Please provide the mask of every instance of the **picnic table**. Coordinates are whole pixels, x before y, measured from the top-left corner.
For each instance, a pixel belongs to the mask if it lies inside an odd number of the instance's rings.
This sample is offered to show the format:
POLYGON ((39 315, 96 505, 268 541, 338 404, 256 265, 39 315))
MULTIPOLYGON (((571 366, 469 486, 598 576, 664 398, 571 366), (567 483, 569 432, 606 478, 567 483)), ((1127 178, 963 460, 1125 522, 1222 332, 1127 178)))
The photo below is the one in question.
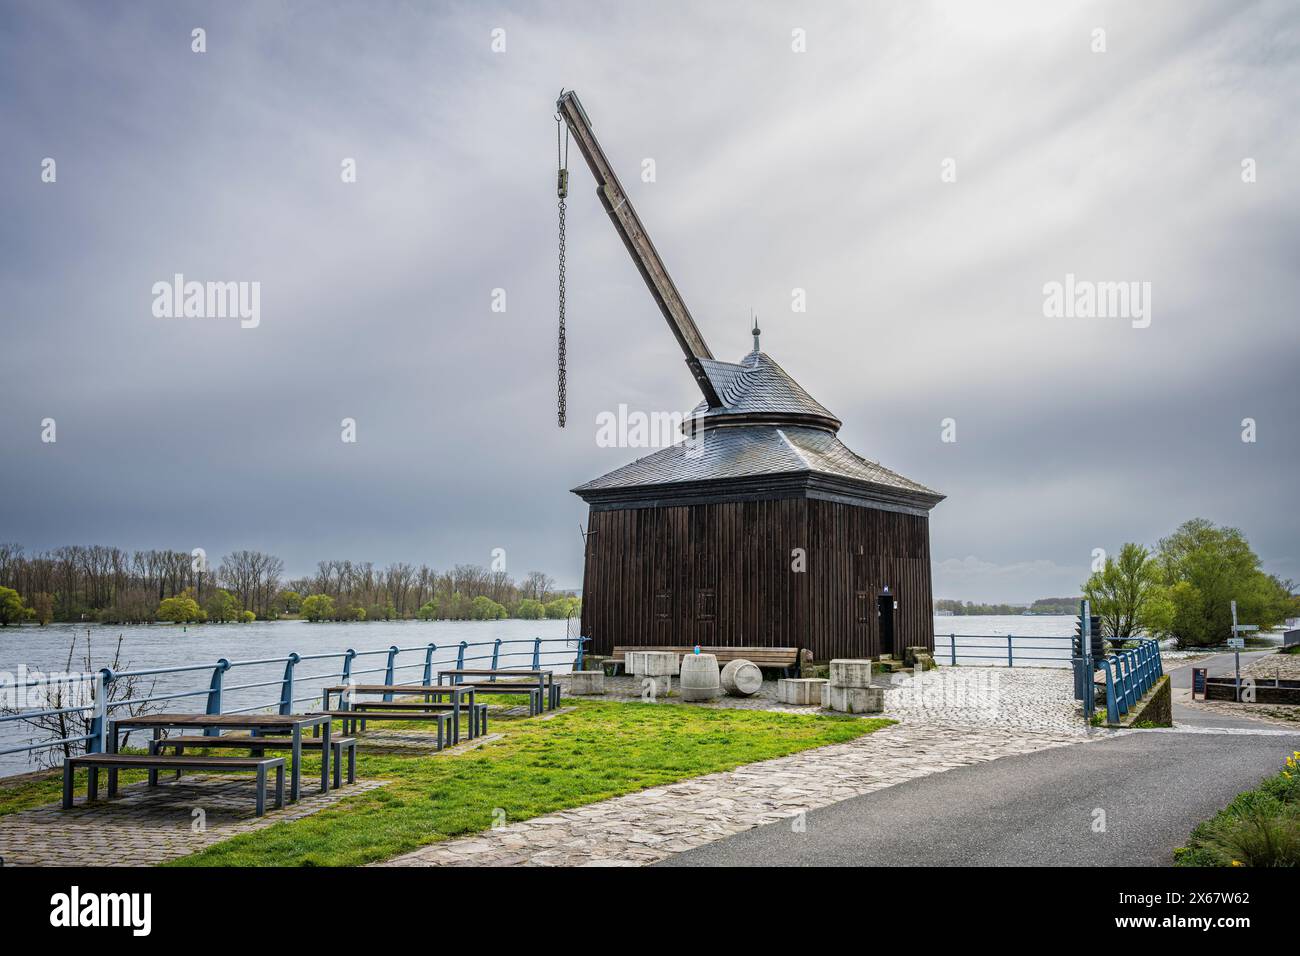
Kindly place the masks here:
MULTIPOLYGON (((534 680, 539 693, 541 709, 554 709, 556 705, 554 675, 552 670, 472 668, 459 668, 438 671, 438 683, 442 685, 444 676, 448 678, 451 685, 459 684, 464 677, 476 678, 489 677, 494 683, 499 676, 524 677, 533 679, 526 682, 500 682, 505 684, 516 683, 524 687, 530 686, 534 680)), ((490 685, 480 680, 479 687, 484 688, 490 685)))
POLYGON ((451 697, 452 729, 452 742, 457 743, 460 739, 460 715, 464 700, 468 705, 470 717, 470 740, 478 735, 478 723, 475 708, 475 686, 470 684, 428 685, 347 684, 325 687, 323 693, 323 710, 330 711, 330 698, 337 692, 341 704, 348 710, 359 709, 354 705, 361 704, 360 710, 364 713, 366 701, 358 702, 350 698, 348 694, 382 694, 386 696, 396 694, 420 695, 426 698, 447 696, 451 697))
MULTIPOLYGON (((248 730, 254 735, 291 733, 290 802, 298 800, 300 787, 303 730, 319 730, 322 738, 321 792, 328 792, 329 782, 331 718, 327 715, 309 714, 272 715, 268 714, 218 715, 173 713, 157 713, 111 719, 108 723, 107 745, 109 753, 117 753, 119 733, 136 729, 152 730, 155 740, 167 729, 248 730)), ((110 788, 115 781, 116 769, 110 769, 110 788)))

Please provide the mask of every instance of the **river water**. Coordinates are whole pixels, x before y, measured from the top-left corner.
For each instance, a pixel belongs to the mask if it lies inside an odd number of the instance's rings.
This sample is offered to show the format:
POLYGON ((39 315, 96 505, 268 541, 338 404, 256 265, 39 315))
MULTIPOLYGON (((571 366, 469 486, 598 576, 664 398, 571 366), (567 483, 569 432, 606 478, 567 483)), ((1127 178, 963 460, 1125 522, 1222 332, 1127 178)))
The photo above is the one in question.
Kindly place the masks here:
MULTIPOLYGON (((260 622, 249 624, 90 626, 91 671, 111 664, 118 637, 122 638, 121 670, 138 670, 203 664, 200 670, 144 678, 140 689, 158 695, 202 690, 208 686, 216 662, 223 657, 232 662, 270 659, 271 663, 237 666, 225 673, 224 710, 273 704, 278 698, 287 656, 293 651, 301 656, 381 651, 393 645, 406 649, 397 658, 399 682, 419 680, 423 674, 424 645, 437 644, 434 669, 452 666, 459 643, 488 644, 502 640, 501 666, 519 666, 531 663, 533 638, 565 640, 567 622, 507 620, 486 622, 418 621, 313 624, 301 621, 260 622)), ((1033 639, 1072 635, 1076 619, 1068 616, 944 616, 935 618, 936 660, 951 663, 951 635, 956 634, 958 664, 1006 666, 1007 634, 1016 635, 1012 642, 1016 666, 1065 666, 1069 656, 1069 641, 1033 639)), ((0 682, 26 671, 43 673, 86 670, 87 627, 83 625, 54 624, 43 628, 28 626, 0 629, 0 682), (73 662, 68 667, 68 651, 75 638, 73 662)), ((295 668, 295 697, 310 697, 341 678, 342 659, 303 660, 295 668)), ((16 721, 0 722, 0 751, 47 738, 16 721)), ((353 675, 363 682, 383 682, 386 654, 360 656, 353 664, 353 675), (380 673, 360 673, 376 667, 380 673)), ((542 644, 544 667, 565 671, 575 652, 562 643, 542 644)), ((0 776, 33 768, 26 754, 0 755, 0 776)), ((171 711, 202 711, 207 695, 195 695, 164 702, 162 706, 171 711)), ((468 649, 466 666, 488 666, 490 660, 470 661, 469 657, 492 654, 491 646, 468 649)), ((296 709, 307 707, 312 701, 301 701, 296 709)))
MULTIPOLYGON (((365 654, 398 645, 395 679, 402 683, 422 679, 426 645, 435 643, 434 669, 454 667, 459 643, 486 644, 466 650, 466 667, 489 667, 493 642, 501 639, 500 666, 530 665, 534 638, 559 641, 541 645, 543 666, 559 671, 568 670, 577 645, 565 646, 565 620, 505 620, 480 622, 418 621, 348 623, 287 621, 240 624, 107 626, 93 624, 89 630, 91 672, 112 664, 119 634, 123 640, 119 671, 203 665, 202 669, 140 678, 139 688, 153 696, 190 692, 208 688, 217 660, 271 662, 234 666, 224 674, 223 710, 277 703, 288 655, 339 655, 351 648, 364 655, 354 661, 351 672, 360 682, 383 683, 387 654, 365 654)), ((25 626, 0 629, 0 684, 24 673, 86 672, 87 626, 56 624, 45 627, 25 626), (74 639, 76 643, 70 667, 67 658, 74 639)), ((300 661, 295 668, 294 698, 318 697, 322 687, 341 682, 342 656, 325 659, 300 661)), ((0 750, 51 738, 16 721, 0 722, 0 750)), ((203 712, 207 697, 203 694, 159 702, 162 710, 203 712)), ((28 756, 20 753, 0 755, 0 777, 34 768, 28 756)), ((294 709, 303 710, 313 703, 303 699, 294 709)))

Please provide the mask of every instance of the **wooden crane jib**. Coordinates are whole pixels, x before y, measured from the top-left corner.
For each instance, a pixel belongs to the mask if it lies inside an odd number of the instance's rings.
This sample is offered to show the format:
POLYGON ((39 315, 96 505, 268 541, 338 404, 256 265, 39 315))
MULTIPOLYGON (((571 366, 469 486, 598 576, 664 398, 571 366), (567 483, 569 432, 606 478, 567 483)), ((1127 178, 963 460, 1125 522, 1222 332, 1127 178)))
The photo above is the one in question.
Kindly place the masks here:
MULTIPOLYGON (((567 90, 557 99, 557 117, 563 120, 597 182, 597 194, 684 353, 688 365, 710 407, 721 407, 722 403, 700 361, 714 358, 696 324, 594 134, 589 121, 575 93, 567 90)), ((561 200, 567 188, 567 170, 562 168, 560 178, 561 200)))

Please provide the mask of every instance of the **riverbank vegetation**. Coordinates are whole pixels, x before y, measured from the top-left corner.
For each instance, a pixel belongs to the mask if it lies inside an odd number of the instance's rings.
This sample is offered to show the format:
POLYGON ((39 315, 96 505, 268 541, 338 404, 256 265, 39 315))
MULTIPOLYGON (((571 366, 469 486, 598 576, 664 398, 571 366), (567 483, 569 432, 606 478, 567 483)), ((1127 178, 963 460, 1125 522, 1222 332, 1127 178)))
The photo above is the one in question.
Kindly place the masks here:
POLYGON ((125 551, 119 548, 71 546, 28 556, 20 545, 0 543, 0 626, 27 622, 174 623, 225 623, 301 616, 311 620, 469 620, 567 618, 577 612, 578 600, 572 593, 558 590, 553 579, 537 570, 516 581, 503 570, 465 564, 446 572, 399 562, 380 568, 369 562, 319 561, 315 575, 287 580, 282 559, 262 552, 235 551, 212 565, 201 551, 125 551))
POLYGON ((1300 614, 1300 602, 1294 582, 1265 573, 1257 556, 1239 529, 1217 526, 1204 519, 1189 520, 1151 549, 1133 542, 1124 544, 1117 556, 1107 556, 1082 587, 1107 636, 1123 638, 1140 633, 1175 639, 1180 647, 1222 646, 1231 635, 1232 601, 1237 601, 1237 622, 1269 630, 1300 614))
POLYGON ((1045 598, 1036 600, 1031 604, 990 604, 948 599, 935 600, 934 607, 936 613, 958 616, 1007 616, 1027 614, 1040 615, 1077 615, 1080 598, 1045 598))
POLYGON ((1175 864, 1181 866, 1237 867, 1300 867, 1300 750, 1286 759, 1284 768, 1275 776, 1267 779, 1256 789, 1240 794, 1222 812, 1195 828, 1186 846, 1175 851, 1175 864))

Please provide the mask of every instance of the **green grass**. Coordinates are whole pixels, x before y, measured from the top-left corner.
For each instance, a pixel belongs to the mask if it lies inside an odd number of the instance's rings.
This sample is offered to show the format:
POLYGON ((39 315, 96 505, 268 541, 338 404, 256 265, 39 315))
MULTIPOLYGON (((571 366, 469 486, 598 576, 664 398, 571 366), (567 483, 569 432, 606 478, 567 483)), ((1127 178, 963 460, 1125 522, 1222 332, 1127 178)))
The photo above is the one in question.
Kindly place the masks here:
POLYGON ((777 714, 763 711, 693 708, 660 704, 583 702, 573 711, 545 720, 496 721, 490 729, 506 733, 502 739, 460 755, 412 756, 369 754, 359 748, 359 776, 390 781, 388 786, 344 800, 337 807, 223 842, 177 862, 181 865, 357 865, 384 859, 442 839, 489 829, 498 807, 511 822, 826 744, 846 741, 888 725, 891 721, 777 714))
POLYGON ((1175 851, 1175 864, 1179 866, 1212 867, 1257 867, 1300 866, 1300 751, 1288 757, 1284 770, 1262 782, 1258 788, 1240 794, 1222 811, 1193 830, 1187 845, 1175 851))
MULTIPOLYGON (((489 730, 504 737, 458 755, 388 755, 366 750, 363 736, 358 752, 358 777, 391 781, 388 785, 350 798, 301 820, 283 822, 215 845, 173 865, 238 866, 358 865, 382 860, 439 840, 489 829, 499 808, 513 822, 696 776, 859 737, 894 723, 888 720, 643 703, 566 701, 574 710, 546 719, 494 719, 489 730)), ((0 815, 58 800, 61 780, 50 778, 0 788, 0 815)), ((304 786, 319 775, 319 757, 304 757, 304 786)), ((427 725, 394 723, 388 728, 427 732, 427 725)), ((122 783, 144 778, 143 772, 123 773, 122 783)), ((84 780, 78 780, 78 792, 84 794, 84 780)))

